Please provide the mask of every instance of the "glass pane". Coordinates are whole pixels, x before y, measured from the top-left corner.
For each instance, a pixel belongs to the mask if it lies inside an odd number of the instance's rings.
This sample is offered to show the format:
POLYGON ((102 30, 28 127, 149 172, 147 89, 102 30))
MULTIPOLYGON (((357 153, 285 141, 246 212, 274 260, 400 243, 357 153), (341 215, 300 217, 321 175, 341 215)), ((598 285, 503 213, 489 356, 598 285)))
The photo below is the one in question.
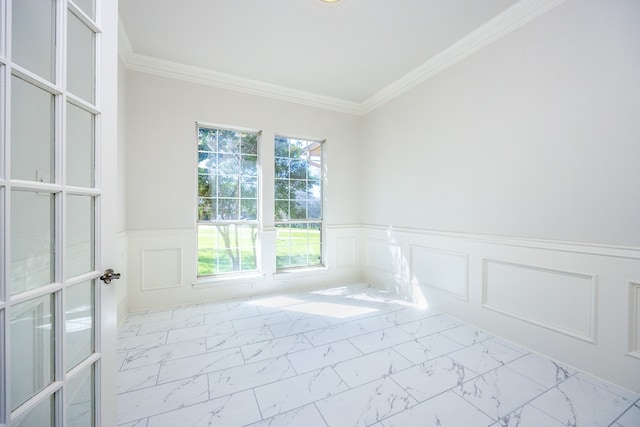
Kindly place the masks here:
POLYGON ((84 187, 94 187, 94 115, 68 102, 67 115, 67 184, 70 185, 84 187))
POLYGON ((14 62, 34 73, 50 81, 54 80, 55 28, 55 0, 20 0, 12 2, 12 54, 14 62))
POLYGON ((10 368, 12 410, 18 407, 53 381, 54 367, 53 295, 46 295, 12 306, 11 319, 11 346, 11 361, 10 368))
POLYGON ((91 18, 95 20, 95 0, 74 0, 74 3, 86 14, 91 18))
POLYGON ((11 172, 12 178, 41 182, 54 182, 54 96, 47 92, 13 75, 12 79, 11 124, 11 172))
POLYGON ((53 410, 55 406, 54 403, 54 396, 51 396, 39 404, 24 416, 10 424, 15 427, 31 427, 35 426, 42 427, 54 426, 54 414, 53 410))
POLYGON ((65 278, 68 278, 92 271, 94 266, 94 201, 92 197, 88 196, 84 196, 68 195, 67 201, 66 240, 65 263, 65 278))
POLYGON ((21 191, 12 191, 10 228, 11 236, 10 242, 11 254, 10 269, 11 291, 12 295, 52 283, 54 278, 54 198, 52 194, 21 191))
POLYGON ((78 18, 73 13, 68 12, 68 39, 67 82, 68 90, 75 95, 91 103, 95 102, 94 98, 95 92, 94 88, 95 76, 95 33, 78 18))
POLYGON ((206 225, 198 224, 198 272, 199 276, 255 270, 257 268, 256 259, 257 224, 206 225))
POLYGON ((66 395, 67 427, 91 427, 95 425, 95 398, 94 375, 94 365, 79 373, 69 380, 66 390, 66 395))
POLYGON ((65 362, 67 371, 76 366, 92 354, 94 350, 94 286, 92 280, 67 288, 65 292, 65 311, 66 317, 65 338, 66 360, 65 362))

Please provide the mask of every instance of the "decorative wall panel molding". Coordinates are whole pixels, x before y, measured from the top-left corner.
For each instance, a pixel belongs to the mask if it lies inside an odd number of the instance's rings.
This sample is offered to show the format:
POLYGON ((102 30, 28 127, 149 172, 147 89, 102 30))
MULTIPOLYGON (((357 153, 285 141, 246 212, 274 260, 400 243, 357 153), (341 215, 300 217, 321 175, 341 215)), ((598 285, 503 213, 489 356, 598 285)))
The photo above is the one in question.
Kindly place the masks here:
POLYGON ((183 279, 182 265, 183 263, 183 255, 182 248, 167 248, 165 249, 142 249, 141 256, 142 263, 141 268, 141 290, 147 291, 181 287, 183 279))
POLYGON ((444 292, 450 295, 463 300, 468 300, 468 255, 464 253, 453 252, 418 246, 410 246, 410 281, 444 292))
POLYGON ((336 267, 340 268, 343 267, 357 267, 356 248, 356 237, 338 237, 336 240, 336 267))
POLYGON ((577 338, 594 343, 596 339, 596 304, 597 276, 522 264, 489 259, 483 259, 483 307, 577 338))

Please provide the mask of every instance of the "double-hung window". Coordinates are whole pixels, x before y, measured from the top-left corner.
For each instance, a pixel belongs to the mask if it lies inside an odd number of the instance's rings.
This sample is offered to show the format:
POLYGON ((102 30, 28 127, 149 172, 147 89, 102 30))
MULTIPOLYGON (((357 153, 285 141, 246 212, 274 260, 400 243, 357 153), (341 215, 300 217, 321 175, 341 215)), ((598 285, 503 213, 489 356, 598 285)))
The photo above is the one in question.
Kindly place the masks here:
POLYGON ((322 235, 323 225, 322 192, 322 142, 275 136, 275 170, 275 225, 277 233, 276 244, 276 265, 277 269, 317 266, 323 265, 322 235))
POLYGON ((197 218, 198 248, 198 276, 210 276, 244 272, 257 270, 258 207, 258 142, 259 132, 251 132, 198 125, 198 178, 197 191, 198 195, 197 218))

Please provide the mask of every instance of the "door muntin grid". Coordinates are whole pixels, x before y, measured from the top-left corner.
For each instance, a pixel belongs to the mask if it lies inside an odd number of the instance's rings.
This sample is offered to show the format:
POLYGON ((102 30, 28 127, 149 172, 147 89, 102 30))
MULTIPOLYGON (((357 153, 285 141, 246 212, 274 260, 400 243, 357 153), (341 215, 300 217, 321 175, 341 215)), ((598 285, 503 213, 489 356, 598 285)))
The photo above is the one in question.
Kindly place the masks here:
POLYGON ((96 251, 99 244, 97 226, 100 191, 98 187, 96 158, 100 117, 98 90, 97 56, 100 34, 96 0, 3 0, 0 9, 0 155, 0 290, 0 425, 21 426, 96 425, 100 358, 96 317, 100 303, 96 251))

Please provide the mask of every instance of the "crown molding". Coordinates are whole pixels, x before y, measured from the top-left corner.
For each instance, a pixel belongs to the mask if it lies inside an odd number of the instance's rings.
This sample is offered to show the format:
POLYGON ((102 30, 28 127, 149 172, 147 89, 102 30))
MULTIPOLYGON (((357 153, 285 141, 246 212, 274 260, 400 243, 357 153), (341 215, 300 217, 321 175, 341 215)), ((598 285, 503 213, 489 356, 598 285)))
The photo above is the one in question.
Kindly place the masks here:
POLYGON ((567 0, 520 0, 512 6, 430 59, 422 65, 413 70, 384 88, 362 103, 361 107, 365 115, 366 114, 397 97, 492 43, 565 2, 567 0))
POLYGON ((413 88, 492 43, 565 2, 567 0, 520 0, 512 6, 464 37, 423 64, 382 89, 362 103, 334 98, 213 71, 205 68, 187 65, 135 53, 127 35, 123 23, 119 21, 119 54, 126 68, 136 71, 235 91, 354 115, 363 116, 413 88))
POLYGON ((343 100, 253 80, 214 71, 205 68, 187 65, 135 53, 130 42, 123 24, 119 22, 119 54, 126 68, 131 70, 194 83, 212 86, 244 93, 261 96, 334 111, 362 116, 363 112, 360 103, 343 100))

